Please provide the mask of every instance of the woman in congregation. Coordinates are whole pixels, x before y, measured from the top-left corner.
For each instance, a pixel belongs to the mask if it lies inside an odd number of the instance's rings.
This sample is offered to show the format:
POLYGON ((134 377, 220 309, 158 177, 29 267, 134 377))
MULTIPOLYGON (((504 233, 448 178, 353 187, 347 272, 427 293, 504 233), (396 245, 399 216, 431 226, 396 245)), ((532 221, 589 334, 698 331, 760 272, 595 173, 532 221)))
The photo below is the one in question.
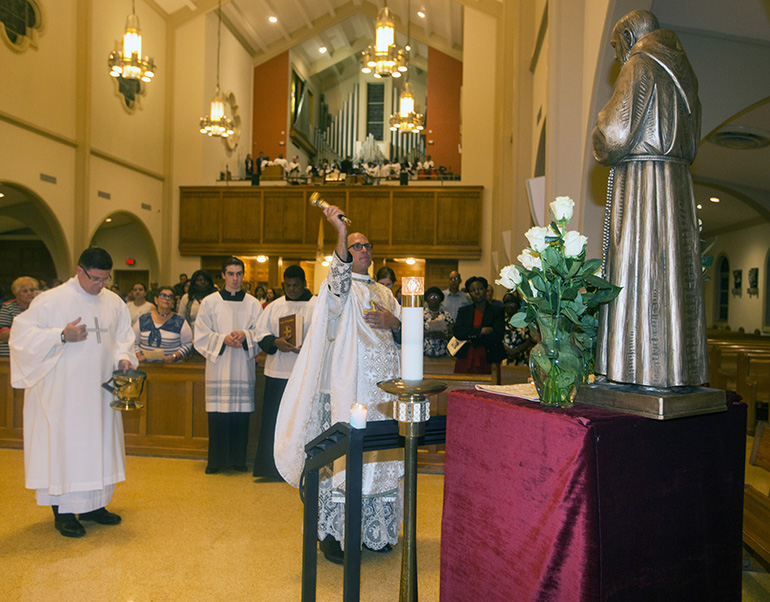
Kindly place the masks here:
POLYGON ((445 296, 439 287, 434 286, 425 290, 424 325, 424 357, 448 357, 447 342, 452 336, 454 322, 450 314, 440 308, 445 296))
POLYGON ((200 303, 203 299, 210 294, 217 291, 217 289, 210 274, 205 270, 197 270, 192 276, 188 290, 182 297, 179 303, 178 312, 189 325, 193 331, 200 303))
POLYGON ((257 300, 262 304, 264 310, 264 304, 266 300, 266 296, 265 287, 261 284, 256 287, 254 295, 257 300))
POLYGON ((8 342, 10 334, 10 329, 15 317, 27 309, 34 298, 39 292, 39 285, 37 280, 31 277, 23 276, 14 280, 11 286, 11 289, 14 299, 7 301, 0 307, 0 356, 9 356, 9 349, 8 342))
POLYGON ((175 294, 172 287, 166 286, 159 289, 156 297, 157 307, 153 307, 149 313, 141 315, 134 325, 134 330, 136 337, 136 351, 137 359, 141 362, 160 362, 171 363, 183 360, 191 350, 193 341, 192 330, 183 317, 173 311, 175 300, 175 294))
POLYGON ((503 340, 503 344, 508 355, 508 365, 525 366, 529 365, 529 357, 531 348, 537 343, 533 337, 529 328, 517 328, 510 324, 510 318, 520 310, 521 302, 517 293, 510 292, 505 294, 503 298, 505 325, 505 332, 503 340))
POLYGON ((277 298, 275 292, 274 288, 267 288, 266 291, 265 299, 262 303, 263 309, 277 298))
POLYGON ((387 288, 393 291, 396 281, 396 276, 394 272, 391 268, 387 266, 382 266, 377 272, 375 280, 379 283, 383 285, 387 288))
POLYGON ((457 351, 454 373, 491 374, 491 365, 500 362, 508 356, 502 342, 505 330, 503 307, 487 303, 487 293, 488 283, 485 278, 474 276, 466 280, 465 287, 473 304, 459 308, 454 328, 454 336, 459 340, 467 342, 457 351))
POLYGON ((154 305, 146 300, 146 288, 144 284, 140 283, 135 283, 132 288, 132 300, 127 303, 132 324, 135 324, 139 317, 144 314, 148 313, 156 307, 154 305))

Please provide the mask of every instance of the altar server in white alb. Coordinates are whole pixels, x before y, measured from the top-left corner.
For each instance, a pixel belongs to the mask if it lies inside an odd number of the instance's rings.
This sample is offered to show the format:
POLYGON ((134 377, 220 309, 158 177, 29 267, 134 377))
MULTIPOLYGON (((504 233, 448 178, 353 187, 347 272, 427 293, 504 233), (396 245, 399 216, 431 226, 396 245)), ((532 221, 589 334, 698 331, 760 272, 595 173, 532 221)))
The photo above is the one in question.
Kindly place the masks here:
POLYGON ((25 390, 24 421, 25 487, 35 490, 38 505, 52 506, 56 528, 65 537, 81 537, 87 532, 80 521, 92 521, 104 525, 117 525, 122 519, 105 508, 111 501, 116 483, 125 481, 125 458, 122 416, 109 405, 114 397, 100 386, 110 378, 114 370, 127 370, 138 365, 134 350, 134 335, 128 310, 122 299, 104 287, 110 279, 112 259, 104 249, 93 247, 84 251, 79 258, 75 276, 62 285, 41 293, 25 312, 15 318, 9 340, 12 385, 25 390))
POLYGON ((256 335, 256 323, 262 311, 261 304, 252 296, 243 292, 244 263, 236 257, 230 257, 223 262, 222 275, 225 282, 225 288, 204 298, 200 305, 195 324, 194 347, 207 360, 205 375, 209 446, 206 473, 213 474, 222 469, 231 468, 242 472, 246 472, 246 452, 250 413, 254 411, 255 365, 254 359, 259 351, 256 335))
MULTIPOLYGON (((298 487, 305 460, 304 446, 336 422, 350 422, 351 404, 355 402, 367 404, 367 421, 392 419, 393 397, 377 387, 376 383, 399 376, 400 307, 389 289, 371 279, 368 272, 372 262, 372 245, 362 233, 348 235, 338 207, 330 206, 323 211, 338 233, 337 245, 326 281, 321 284, 311 326, 281 401, 276 430, 275 455, 276 465, 286 482, 298 487)), ((363 473, 363 510, 362 543, 369 550, 388 551, 398 540, 403 508, 400 481, 403 476, 403 458, 399 449, 365 453, 363 473)), ((343 561, 342 546, 345 511, 344 500, 345 471, 338 460, 332 469, 321 470, 320 476, 318 537, 325 557, 336 564, 343 561)))
POLYGON ((280 479, 273 455, 275 426, 281 398, 298 356, 301 346, 310 326, 316 299, 306 287, 305 271, 299 265, 291 265, 284 272, 283 288, 285 295, 266 306, 257 324, 259 346, 267 355, 264 369, 265 379, 261 424, 253 476, 271 479, 280 479))

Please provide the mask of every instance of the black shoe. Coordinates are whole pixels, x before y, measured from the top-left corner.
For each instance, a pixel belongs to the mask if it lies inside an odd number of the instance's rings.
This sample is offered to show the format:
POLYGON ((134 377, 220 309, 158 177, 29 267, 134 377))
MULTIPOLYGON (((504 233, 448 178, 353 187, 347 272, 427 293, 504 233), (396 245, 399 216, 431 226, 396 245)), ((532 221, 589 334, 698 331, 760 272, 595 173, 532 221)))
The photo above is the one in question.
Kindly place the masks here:
POLYGON ((342 565, 344 562, 344 553, 341 548, 340 542, 335 539, 332 535, 327 535, 324 540, 320 541, 319 544, 320 549, 326 559, 327 560, 335 564, 342 565))
POLYGON ((237 466, 233 466, 232 469, 238 472, 246 472, 248 471, 248 467, 245 465, 241 465, 237 466))
POLYGON ((215 474, 219 472, 219 468, 211 467, 207 466, 205 470, 205 474, 215 474))
POLYGON ((106 508, 102 508, 89 512, 78 515, 80 520, 92 521, 104 525, 118 525, 121 521, 121 517, 118 515, 107 511, 106 508))
POLYGON ((392 551, 393 547, 390 543, 386 543, 386 544, 383 548, 377 549, 372 548, 364 544, 363 547, 367 550, 376 553, 387 553, 392 551))
POLYGON ((63 536, 73 538, 78 538, 85 535, 86 531, 82 524, 76 519, 74 514, 59 514, 55 520, 55 527, 63 536))

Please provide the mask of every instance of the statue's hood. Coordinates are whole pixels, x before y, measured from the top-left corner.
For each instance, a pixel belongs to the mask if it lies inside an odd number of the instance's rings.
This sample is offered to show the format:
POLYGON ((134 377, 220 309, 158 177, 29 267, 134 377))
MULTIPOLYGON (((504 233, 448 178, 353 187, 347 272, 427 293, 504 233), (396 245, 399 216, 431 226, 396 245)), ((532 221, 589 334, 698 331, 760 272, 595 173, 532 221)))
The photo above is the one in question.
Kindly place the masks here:
POLYGON ((688 113, 692 113, 698 103, 698 82, 680 41, 675 32, 665 29, 658 29, 646 35, 637 41, 632 48, 629 57, 638 54, 645 54, 654 60, 669 73, 686 105, 688 113))

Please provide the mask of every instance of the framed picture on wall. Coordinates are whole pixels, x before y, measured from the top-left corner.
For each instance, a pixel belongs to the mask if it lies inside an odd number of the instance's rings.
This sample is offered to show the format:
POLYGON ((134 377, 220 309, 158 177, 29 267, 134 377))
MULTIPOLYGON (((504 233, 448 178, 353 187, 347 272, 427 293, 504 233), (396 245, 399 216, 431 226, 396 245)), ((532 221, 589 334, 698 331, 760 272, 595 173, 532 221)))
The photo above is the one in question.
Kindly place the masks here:
POLYGON ((748 274, 748 282, 749 286, 747 291, 750 296, 758 296, 758 282, 759 268, 750 268, 748 274))
POLYGON ((732 292, 733 296, 742 296, 742 269, 733 270, 733 280, 734 284, 731 292, 732 292))

